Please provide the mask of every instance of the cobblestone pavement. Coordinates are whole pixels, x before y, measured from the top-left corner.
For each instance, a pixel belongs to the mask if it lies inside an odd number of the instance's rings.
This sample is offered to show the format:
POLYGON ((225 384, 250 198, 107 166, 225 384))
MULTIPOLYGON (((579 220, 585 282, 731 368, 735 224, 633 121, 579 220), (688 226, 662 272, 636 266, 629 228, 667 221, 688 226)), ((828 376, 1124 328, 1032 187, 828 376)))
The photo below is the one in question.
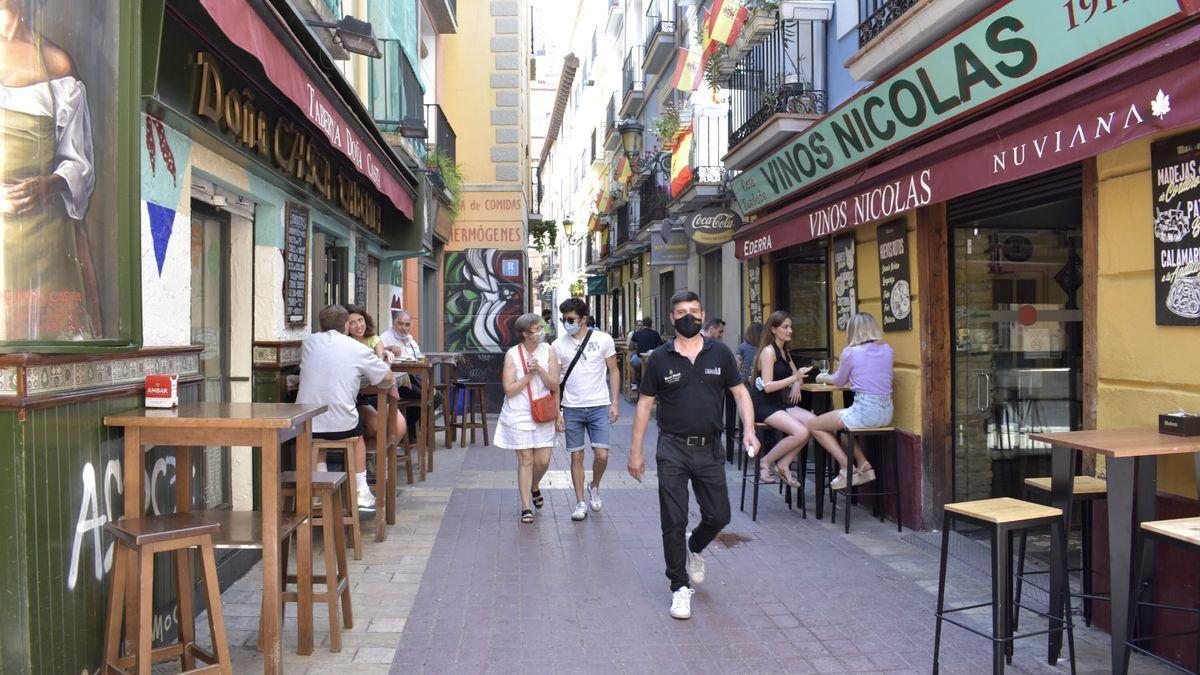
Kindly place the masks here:
MULTIPOLYGON (((397 521, 385 543, 366 542, 363 561, 351 562, 355 627, 342 633, 343 651, 330 654, 323 608, 317 608, 315 654, 296 656, 294 606, 289 606, 283 655, 288 673, 373 672, 753 673, 930 672, 937 576, 937 536, 882 525, 860 510, 848 538, 839 527, 789 510, 774 489, 763 489, 757 523, 737 510, 737 472, 728 471, 734 521, 706 552, 707 580, 696 588, 691 621, 674 621, 667 613, 670 597, 661 550, 652 436, 647 442, 647 476, 641 485, 624 473, 633 409, 627 406, 615 432, 610 468, 603 481, 604 510, 577 524, 569 519, 574 504, 567 453, 557 450, 542 488, 547 500, 534 525, 519 525, 513 453, 488 446, 438 451, 437 469, 426 482, 401 488, 397 521)), ((257 567, 223 595, 237 673, 261 669, 261 657, 254 649, 262 577, 257 567)), ((947 603, 972 604, 988 599, 988 567, 970 540, 962 538, 953 547, 947 603)), ((942 670, 948 673, 980 673, 991 667, 988 641, 948 625, 943 637, 942 670)), ((1107 634, 1080 627, 1077 632, 1080 672, 1108 672, 1107 634)), ((1018 641, 1012 673, 1069 672, 1065 662, 1056 667, 1045 664, 1045 638, 1018 641)), ((982 629, 990 629, 990 612, 986 609, 963 613, 982 629)), ((1136 658, 1132 672, 1161 672, 1148 661, 1136 658)), ((1021 626, 1032 630, 1040 620, 1026 614, 1021 626)), ((693 501, 692 523, 699 518, 693 501)))

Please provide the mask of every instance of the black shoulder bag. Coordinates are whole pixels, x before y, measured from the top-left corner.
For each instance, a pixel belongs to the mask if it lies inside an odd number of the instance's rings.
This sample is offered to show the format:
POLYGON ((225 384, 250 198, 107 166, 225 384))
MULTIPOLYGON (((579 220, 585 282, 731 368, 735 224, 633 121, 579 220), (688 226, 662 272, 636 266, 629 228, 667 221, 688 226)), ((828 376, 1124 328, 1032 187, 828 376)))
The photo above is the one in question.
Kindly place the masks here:
POLYGON ((582 355, 591 336, 593 329, 589 328, 582 343, 580 345, 575 356, 569 365, 560 383, 559 395, 560 409, 562 408, 562 401, 565 395, 565 385, 569 377, 582 355))

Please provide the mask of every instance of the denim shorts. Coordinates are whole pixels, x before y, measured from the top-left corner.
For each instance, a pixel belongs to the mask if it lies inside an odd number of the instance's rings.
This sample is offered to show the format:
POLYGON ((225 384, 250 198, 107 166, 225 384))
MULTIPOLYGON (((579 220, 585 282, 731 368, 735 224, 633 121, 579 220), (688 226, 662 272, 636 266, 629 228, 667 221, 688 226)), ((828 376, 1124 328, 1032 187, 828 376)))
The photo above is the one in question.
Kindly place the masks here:
POLYGON ((608 449, 610 445, 610 423, 608 417, 608 406, 595 406, 593 407, 564 407, 563 412, 565 431, 565 445, 568 452, 578 452, 585 449, 585 431, 593 448, 601 448, 608 449))
POLYGON ((891 422, 894 412, 892 400, 890 394, 877 394, 855 393, 853 404, 848 408, 842 410, 842 422, 847 429, 864 429, 887 426, 891 422))

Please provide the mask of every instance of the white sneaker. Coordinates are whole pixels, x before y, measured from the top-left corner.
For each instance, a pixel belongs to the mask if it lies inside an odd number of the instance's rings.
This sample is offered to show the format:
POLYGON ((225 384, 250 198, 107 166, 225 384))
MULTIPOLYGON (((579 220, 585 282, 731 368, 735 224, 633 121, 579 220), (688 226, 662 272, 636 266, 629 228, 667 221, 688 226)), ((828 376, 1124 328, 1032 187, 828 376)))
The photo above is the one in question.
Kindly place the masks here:
POLYGON ((593 511, 599 511, 602 507, 602 502, 600 496, 600 491, 598 487, 594 487, 590 482, 586 485, 588 500, 590 507, 593 511))
MULTIPOLYGON (((689 547, 687 551, 686 571, 692 584, 702 584, 705 578, 705 561, 702 554, 692 552, 689 547)), ((685 539, 685 546, 689 545, 691 533, 685 539)))
POLYGON ((587 516, 587 505, 582 501, 577 504, 571 518, 574 521, 583 521, 587 516))
POLYGON ((369 490, 360 490, 358 493, 357 503, 359 508, 368 509, 374 508, 376 504, 376 499, 369 490))
POLYGON ((673 592, 670 610, 670 614, 673 618, 684 620, 691 618, 691 610, 690 601, 694 591, 689 587, 685 586, 673 592))
POLYGON ((831 489, 836 490, 841 490, 847 488, 847 481, 846 470, 842 469, 839 473, 833 480, 831 483, 831 489))

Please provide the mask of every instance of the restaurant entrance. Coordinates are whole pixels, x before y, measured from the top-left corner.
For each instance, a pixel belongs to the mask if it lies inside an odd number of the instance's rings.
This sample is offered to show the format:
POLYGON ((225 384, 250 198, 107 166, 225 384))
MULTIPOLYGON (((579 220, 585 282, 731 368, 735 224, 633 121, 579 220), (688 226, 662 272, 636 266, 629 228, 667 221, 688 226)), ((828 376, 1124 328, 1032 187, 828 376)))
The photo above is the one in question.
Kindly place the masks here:
POLYGON ((791 315, 793 328, 791 350, 799 365, 804 365, 818 359, 830 359, 829 311, 827 249, 824 241, 818 244, 794 247, 780 254, 775 263, 775 284, 778 300, 772 310, 783 309, 791 315))
MULTIPOLYGON (((192 204, 191 259, 191 342, 204 346, 200 356, 200 371, 204 378, 200 390, 200 400, 204 402, 228 402, 232 400, 231 382, 230 255, 230 224, 228 215, 194 200, 192 204)), ((231 502, 229 447, 209 446, 201 451, 201 489, 197 491, 202 497, 204 510, 228 508, 231 502)))
POLYGON ((1082 210, 1080 174, 1078 166, 950 201, 948 207, 951 241, 949 255, 952 272, 954 357, 953 372, 954 501, 1020 496, 1024 478, 1049 475, 1050 447, 1030 440, 1030 433, 1066 431, 1080 428, 1082 415, 1082 210))

